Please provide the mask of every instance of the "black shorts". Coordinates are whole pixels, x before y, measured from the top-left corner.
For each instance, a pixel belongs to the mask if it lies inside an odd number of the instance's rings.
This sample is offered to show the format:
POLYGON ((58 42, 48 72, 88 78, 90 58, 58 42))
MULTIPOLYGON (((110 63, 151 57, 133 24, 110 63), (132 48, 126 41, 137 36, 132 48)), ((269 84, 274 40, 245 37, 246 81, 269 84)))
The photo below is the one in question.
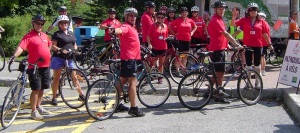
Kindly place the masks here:
MULTIPOLYGON (((223 50, 219 50, 217 51, 213 51, 213 53, 211 57, 212 62, 225 62, 225 51, 223 50)), ((216 72, 225 72, 225 63, 221 63, 223 64, 215 64, 214 67, 216 72)))
POLYGON ((191 42, 189 41, 178 41, 178 51, 181 52, 185 51, 189 51, 190 46, 191 42))
POLYGON ((121 60, 121 72, 120 77, 126 78, 131 77, 135 77, 136 75, 136 66, 137 60, 121 60))
POLYGON ((254 66, 258 66, 260 65, 261 55, 261 49, 263 48, 259 47, 249 47, 252 48, 253 51, 250 51, 246 50, 245 53, 245 57, 247 66, 252 66, 252 62, 254 62, 254 66), (252 58, 252 54, 254 55, 254 59, 252 58))
POLYGON ((267 53, 268 46, 263 46, 261 54, 261 56, 265 56, 267 53))
POLYGON ((207 41, 204 41, 200 38, 198 38, 192 37, 191 42, 190 48, 203 48, 207 45, 203 45, 207 43, 205 42, 207 41), (202 45, 198 46, 195 44, 202 44, 202 45))
POLYGON ((41 90, 48 89, 50 86, 50 70, 47 66, 47 68, 38 68, 38 71, 37 69, 35 76, 33 73, 34 69, 28 69, 27 72, 30 85, 32 91, 33 90, 41 90))
POLYGON ((152 52, 151 57, 153 57, 164 56, 166 51, 167 50, 156 50, 152 49, 152 52))

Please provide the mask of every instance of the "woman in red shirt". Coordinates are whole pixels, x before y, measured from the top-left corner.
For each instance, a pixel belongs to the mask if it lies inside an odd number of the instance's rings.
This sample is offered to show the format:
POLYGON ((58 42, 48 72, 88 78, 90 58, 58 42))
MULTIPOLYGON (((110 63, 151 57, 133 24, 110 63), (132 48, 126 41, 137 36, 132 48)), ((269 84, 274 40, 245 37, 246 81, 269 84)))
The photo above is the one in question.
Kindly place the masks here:
MULTIPOLYGON (((179 18, 178 18, 172 22, 169 29, 172 34, 176 36, 178 42, 178 46, 177 47, 179 52, 189 52, 190 45, 191 41, 191 37, 197 29, 197 27, 192 19, 188 18, 188 11, 187 7, 181 7, 180 10, 181 17, 179 18)), ((183 77, 179 72, 179 68, 177 63, 176 65, 177 75, 177 77, 183 77)), ((184 64, 185 65, 187 61, 187 57, 183 57, 182 61, 181 59, 182 64, 184 64)))
MULTIPOLYGON (((156 15, 157 22, 151 25, 149 28, 147 36, 147 40, 149 49, 152 49, 152 56, 154 57, 158 57, 159 61, 159 72, 163 73, 163 66, 165 58, 165 56, 164 54, 167 49, 167 44, 165 40, 166 37, 167 39, 168 33, 168 28, 166 24, 164 24, 165 17, 165 13, 161 12, 157 12, 156 15)), ((157 63, 157 58, 151 62, 151 66, 152 66, 157 63)))
MULTIPOLYGON (((247 11, 248 11, 247 16, 239 20, 235 20, 236 16, 238 15, 237 10, 234 9, 232 13, 232 17, 231 24, 233 26, 238 26, 242 27, 244 34, 243 42, 245 46, 252 48, 253 52, 251 51, 245 51, 246 63, 247 64, 246 69, 252 69, 252 61, 254 62, 254 68, 259 74, 261 69, 260 65, 261 57, 261 50, 263 46, 263 41, 266 41, 270 49, 273 49, 270 38, 268 36, 267 26, 267 22, 266 21, 262 19, 258 19, 258 12, 259 8, 257 4, 255 3, 249 3, 247 11), (252 60, 252 55, 253 53, 254 55, 254 60, 252 60)), ((256 82, 255 87, 259 87, 261 86, 257 83, 256 82)))

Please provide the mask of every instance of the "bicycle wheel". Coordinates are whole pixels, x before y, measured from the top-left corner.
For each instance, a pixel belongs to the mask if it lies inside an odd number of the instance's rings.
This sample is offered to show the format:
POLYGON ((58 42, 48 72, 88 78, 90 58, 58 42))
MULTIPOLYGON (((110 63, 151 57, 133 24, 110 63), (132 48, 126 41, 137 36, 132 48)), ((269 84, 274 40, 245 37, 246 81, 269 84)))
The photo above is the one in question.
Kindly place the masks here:
POLYGON ((23 96, 24 90, 25 89, 21 90, 22 86, 20 81, 17 81, 12 85, 4 98, 4 101, 2 106, 1 115, 1 123, 3 128, 7 128, 8 127, 12 124, 16 117, 19 111, 23 96))
POLYGON ((82 107, 84 105, 84 101, 82 101, 79 97, 79 87, 77 86, 75 86, 75 79, 73 80, 71 76, 71 72, 75 71, 76 73, 76 78, 78 79, 79 85, 84 95, 85 95, 87 90, 88 90, 89 84, 89 82, 87 78, 82 71, 81 71, 77 69, 70 69, 70 74, 66 74, 68 73, 66 71, 62 76, 60 80, 59 87, 59 91, 61 95, 61 97, 64 103, 71 108, 75 109, 78 108, 82 107))
POLYGON ((191 66, 195 64, 198 64, 199 62, 195 56, 189 53, 179 53, 178 57, 176 57, 176 56, 171 59, 169 66, 169 73, 173 81, 178 85, 182 77, 190 72, 191 72, 191 66), (181 63, 177 63, 177 59, 179 59, 181 61, 184 56, 185 58, 186 56, 187 60, 186 64, 180 65, 179 64, 181 63), (176 67, 178 67, 178 70, 176 70, 176 67))
POLYGON ((261 76, 256 71, 252 70, 248 70, 246 73, 246 71, 242 72, 238 79, 237 87, 237 91, 239 96, 244 103, 248 105, 253 105, 257 103, 260 99, 262 95, 263 89, 263 82, 261 76))
POLYGON ((281 65, 283 61, 283 57, 281 57, 274 52, 275 51, 270 51, 269 56, 268 54, 269 58, 269 63, 273 66, 280 66, 281 65))
POLYGON ((119 101, 118 96, 117 89, 111 80, 105 79, 100 79, 96 81, 95 81, 88 90, 86 94, 86 99, 85 103, 86 105, 86 109, 89 115, 93 118, 97 120, 104 120, 108 118, 113 115, 114 112, 118 105, 119 101))
POLYGON ((5 65, 5 56, 3 48, 0 46, 0 71, 2 71, 4 69, 5 65))
MULTIPOLYGON (((110 63, 109 65, 109 69, 111 73, 116 73, 117 70, 120 70, 121 64, 121 62, 117 62, 119 63, 110 63)), ((111 60, 112 59, 119 59, 119 54, 114 54, 116 55, 112 56, 111 60)))
POLYGON ((93 54, 91 52, 88 52, 84 53, 80 53, 82 54, 78 57, 74 56, 74 59, 73 59, 77 68, 80 70, 82 70, 82 71, 90 69, 91 67, 95 62, 93 54))
POLYGON ((158 107, 164 104, 167 100, 171 92, 171 86, 170 82, 166 76, 160 73, 150 73, 150 74, 143 77, 140 81, 138 85, 137 95, 139 100, 143 105, 147 107, 152 108, 158 107))
POLYGON ((195 71, 184 76, 180 83, 179 84, 177 92, 177 94, 181 104, 187 108, 191 109, 192 110, 197 110, 201 109, 206 105, 209 103, 210 99, 212 96, 213 89, 211 81, 209 77, 204 73, 203 73, 195 71))

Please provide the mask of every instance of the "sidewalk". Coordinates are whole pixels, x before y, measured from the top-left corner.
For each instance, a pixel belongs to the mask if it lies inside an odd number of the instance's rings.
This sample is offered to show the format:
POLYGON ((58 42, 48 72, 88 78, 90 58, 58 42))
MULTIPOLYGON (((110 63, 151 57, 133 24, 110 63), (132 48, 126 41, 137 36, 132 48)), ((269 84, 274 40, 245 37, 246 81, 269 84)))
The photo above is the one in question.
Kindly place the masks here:
MULTIPOLYGON (((284 103, 290 110, 294 115, 298 122, 300 122, 300 91, 299 94, 296 94, 297 89, 293 87, 280 84, 279 83, 277 88, 276 90, 277 81, 279 76, 280 68, 267 65, 266 69, 267 73, 267 75, 262 77, 264 85, 263 99, 280 99, 284 101, 284 103)), ((10 73, 7 69, 7 65, 4 70, 0 72, 0 85, 3 86, 10 86, 16 79, 19 74, 19 72, 15 71, 10 73)), ((236 85, 234 81, 233 83, 228 85, 229 87, 230 88, 226 88, 226 92, 233 95, 233 96, 237 96, 236 92, 236 85)), ((176 94, 177 90, 176 85, 171 85, 173 86, 172 93, 176 94)), ((12 66, 12 68, 17 68, 17 66, 12 66)))

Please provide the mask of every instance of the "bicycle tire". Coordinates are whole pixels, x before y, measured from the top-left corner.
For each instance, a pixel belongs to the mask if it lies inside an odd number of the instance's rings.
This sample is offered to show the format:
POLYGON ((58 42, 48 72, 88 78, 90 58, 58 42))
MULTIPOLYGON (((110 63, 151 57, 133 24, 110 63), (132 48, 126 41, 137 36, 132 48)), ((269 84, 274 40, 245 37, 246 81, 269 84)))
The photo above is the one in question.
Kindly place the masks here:
POLYGON ((82 57, 81 61, 77 60, 76 56, 74 56, 74 59, 73 59, 77 68, 82 71, 84 71, 90 69, 95 62, 95 58, 91 52, 87 52, 86 54, 81 53, 81 59, 82 57))
POLYGON ((21 103, 22 101, 24 90, 23 88, 23 91, 21 90, 22 86, 21 81, 17 81, 11 86, 6 95, 4 99, 3 106, 2 104, 1 117, 1 124, 3 128, 6 128, 10 126, 13 122, 17 116, 18 112, 19 112, 21 103), (22 94, 19 94, 20 93, 22 94), (6 119, 7 118, 9 119, 6 119))
POLYGON ((201 109, 206 106, 209 102, 211 98, 213 93, 212 94, 213 90, 212 83, 209 77, 204 73, 196 71, 194 71, 184 76, 180 82, 178 86, 177 94, 180 102, 183 106, 191 110, 197 110, 201 109))
POLYGON ((84 106, 84 101, 80 100, 79 98, 79 94, 76 88, 75 86, 74 88, 74 84, 71 77, 70 78, 71 74, 72 71, 76 71, 76 75, 78 79, 83 94, 86 94, 87 89, 88 91, 89 83, 88 79, 83 72, 77 69, 70 69, 70 75, 67 74, 67 72, 64 72, 60 80, 59 85, 59 91, 62 99, 65 104, 71 108, 75 109, 84 106))
POLYGON ((3 49, 0 45, 0 71, 2 71, 5 67, 5 54, 3 49))
POLYGON ((283 58, 279 56, 273 51, 271 51, 268 56, 269 56, 268 60, 269 58, 269 63, 273 66, 280 66, 282 64, 283 60, 283 58))
POLYGON ((118 97, 118 92, 116 87, 111 80, 105 79, 100 79, 96 81, 89 87, 89 88, 86 94, 86 99, 85 101, 86 109, 89 115, 93 118, 101 121, 107 119, 113 115, 115 111, 118 106, 119 101, 118 97))
MULTIPOLYGON (((121 65, 120 61, 119 63, 110 63, 109 65, 109 69, 111 73, 116 73, 117 70, 120 70, 121 65)), ((114 54, 116 55, 112 56, 111 60, 112 59, 119 59, 119 54, 114 54)))
POLYGON ((137 96, 140 102, 145 106, 149 108, 153 108, 158 107, 164 104, 168 99, 171 93, 171 85, 169 79, 164 75, 160 73, 149 73, 149 75, 144 76, 140 81, 138 85, 137 94, 137 96))
MULTIPOLYGON (((188 56, 187 59, 187 63, 185 68, 182 67, 184 66, 179 65, 179 73, 184 76, 185 75, 189 73, 190 71, 191 73, 191 66, 195 64, 199 64, 199 62, 197 58, 193 55, 189 53, 179 53, 178 56, 179 58, 182 54, 184 56, 188 56)), ((176 69, 175 63, 176 59, 175 55, 171 60, 169 66, 169 73, 172 80, 177 84, 179 84, 179 83, 181 79, 181 77, 177 77, 176 78, 175 73, 178 73, 176 69)))
POLYGON ((248 105, 253 105, 255 104, 261 99, 263 91, 263 82, 261 77, 258 72, 257 72, 253 70, 249 70, 246 72, 247 71, 242 72, 238 79, 237 86, 237 91, 239 96, 242 101, 243 102, 248 105), (257 82, 259 86, 255 86, 257 82), (253 74, 255 78, 252 77, 253 74))

